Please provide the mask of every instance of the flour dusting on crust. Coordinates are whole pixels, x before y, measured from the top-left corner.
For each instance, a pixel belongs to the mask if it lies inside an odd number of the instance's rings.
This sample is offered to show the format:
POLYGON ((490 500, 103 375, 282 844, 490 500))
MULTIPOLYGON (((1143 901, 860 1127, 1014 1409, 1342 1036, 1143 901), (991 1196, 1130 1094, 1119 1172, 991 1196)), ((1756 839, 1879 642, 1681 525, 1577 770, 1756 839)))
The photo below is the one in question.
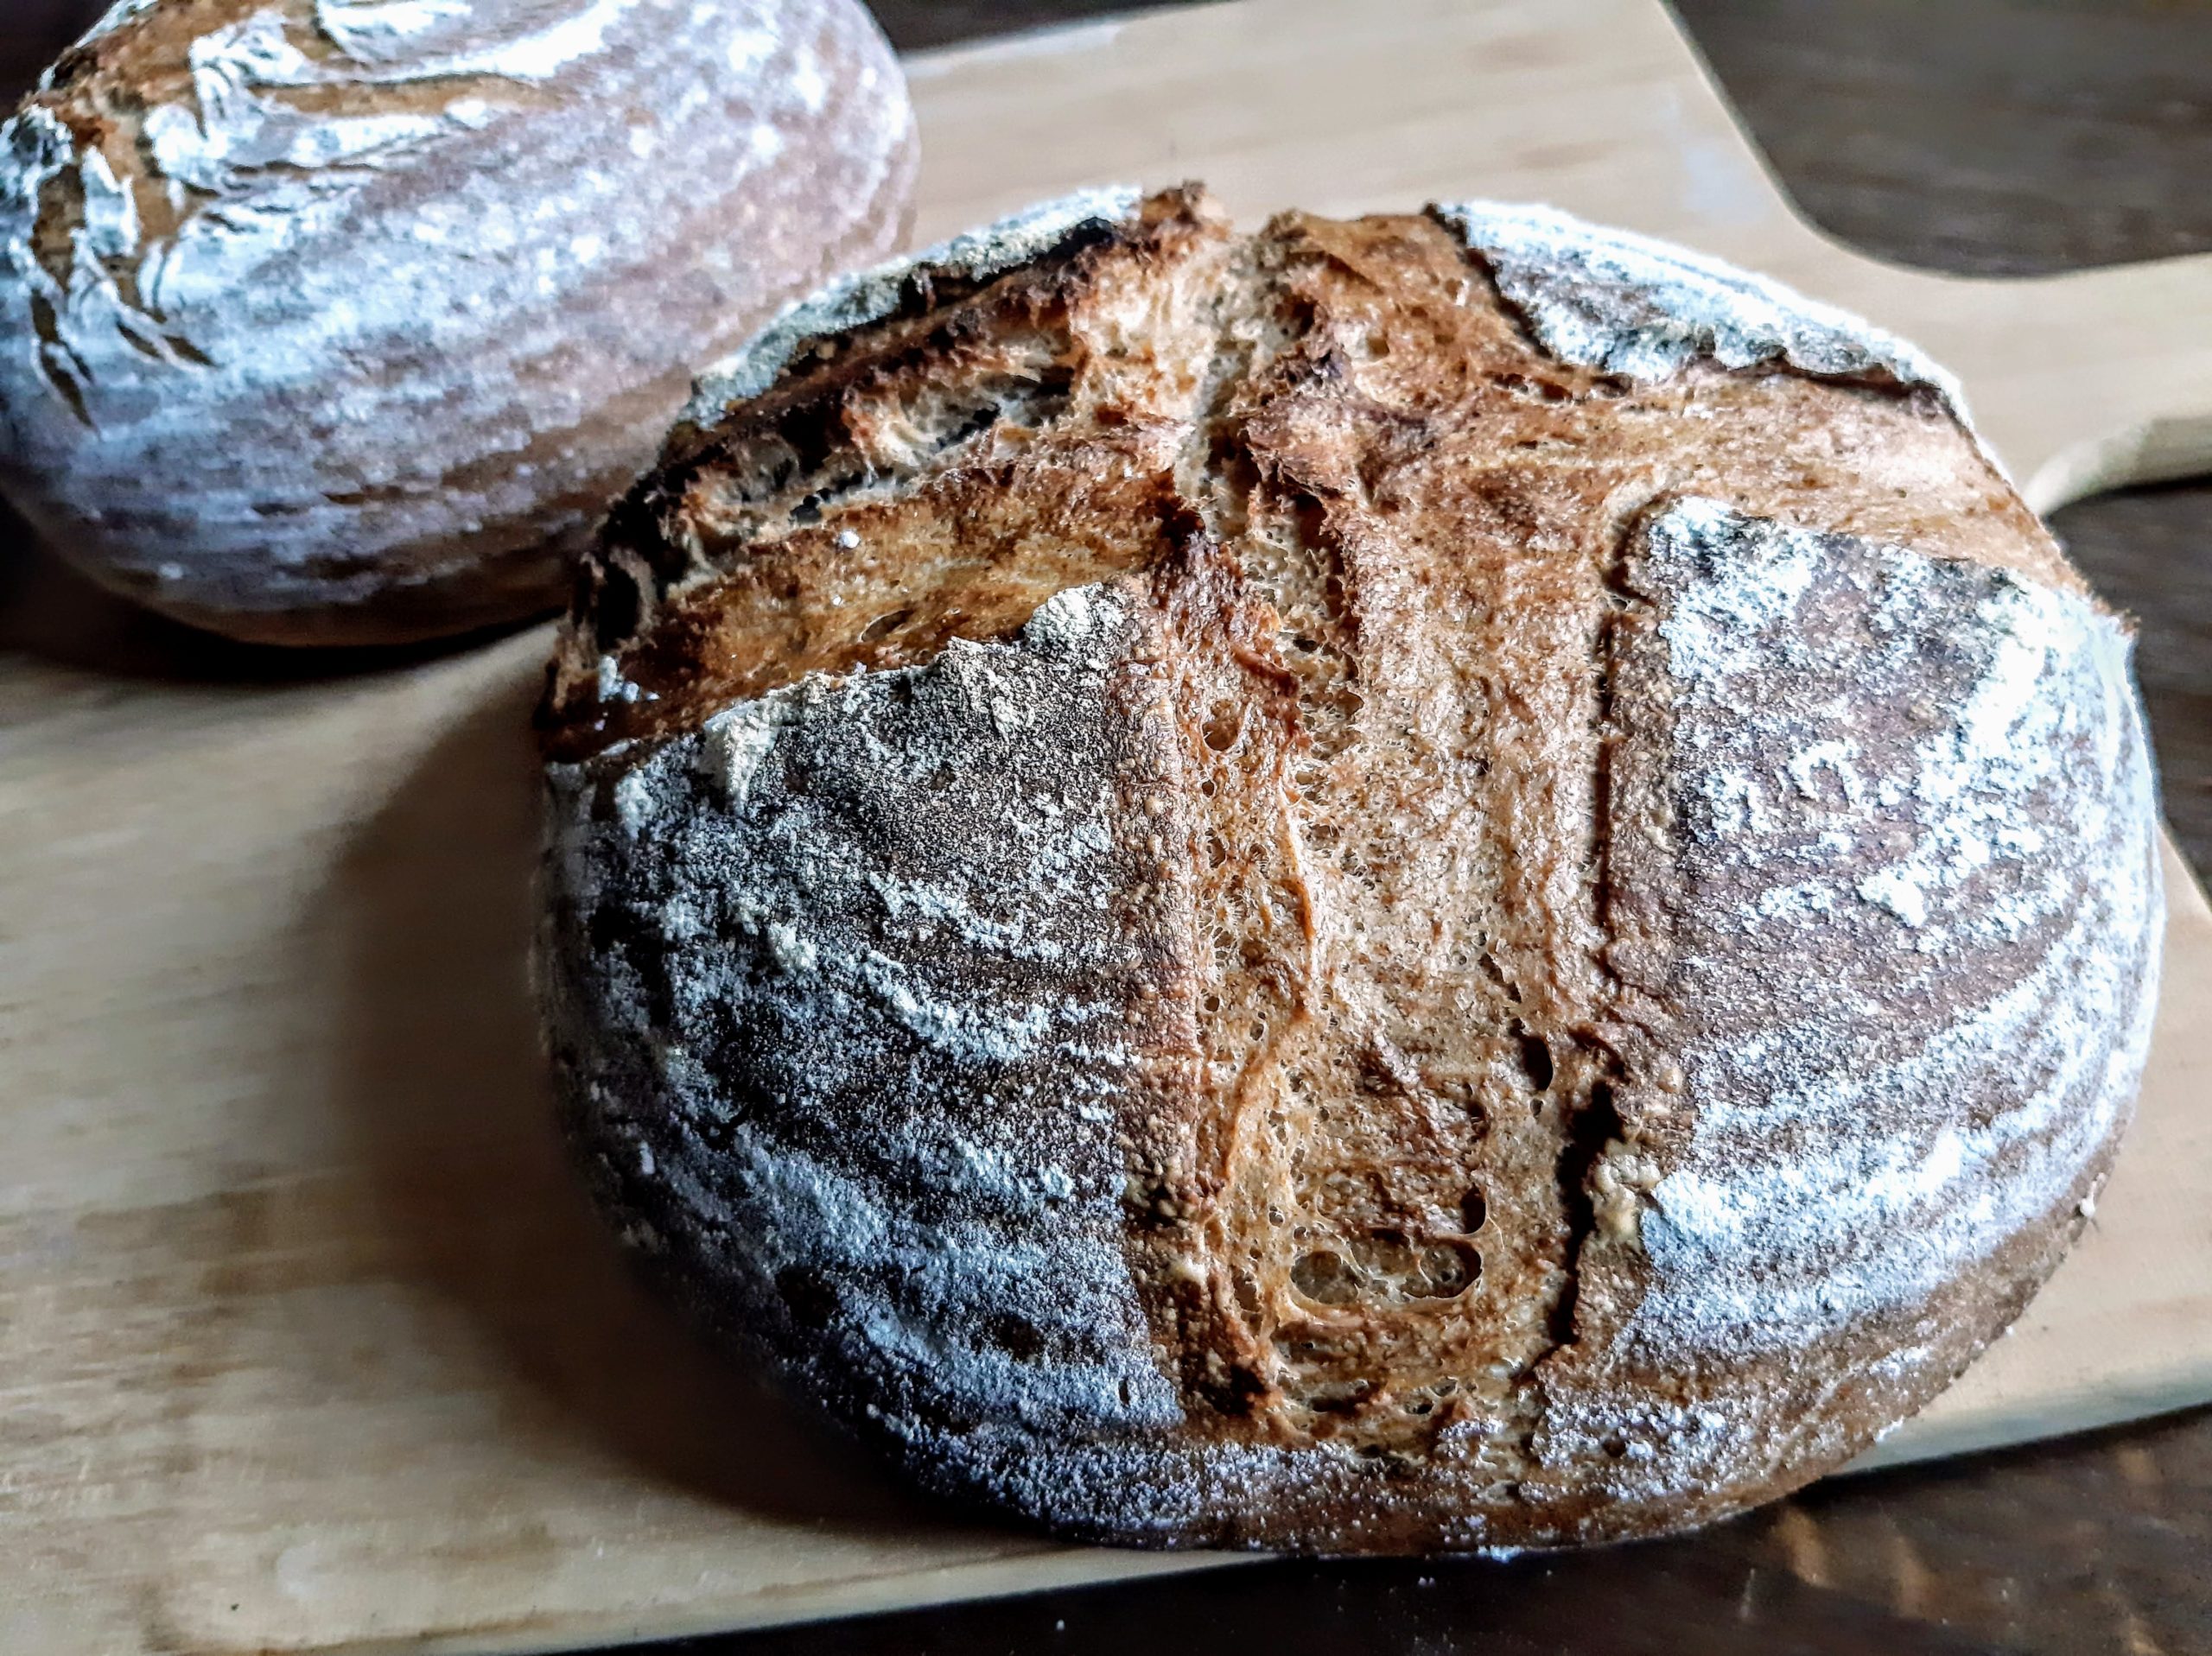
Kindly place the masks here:
POLYGON ((1585 1253, 1584 1295, 1604 1310, 1559 1364, 1540 1447, 1559 1466, 1583 1465, 1611 1444, 1610 1488, 1622 1500, 1679 1499, 1745 1469, 1860 1446, 1835 1430, 1847 1393, 1895 1418, 1929 1381, 1963 1367, 1984 1338, 1955 1307, 1960 1287, 2005 1257, 2048 1257, 2094 1190, 2130 1109, 2151 1039, 2162 923, 2153 779, 2121 625, 2089 600, 1982 566, 1746 517, 1696 498, 1656 512, 1630 546, 1623 579, 1651 624, 1615 664, 1616 695, 1662 711, 1653 727, 1627 727, 1615 822, 1665 815, 1674 847, 1657 863, 1616 832, 1615 879, 1669 916, 1669 960, 1631 954, 1616 963, 1662 1007, 1656 1031, 1682 1078, 1676 1096, 1631 1107, 1618 1164, 1641 1163, 1635 1244, 1585 1253), (1615 1383, 1636 1371, 1692 1376, 1678 1399, 1615 1383))
POLYGON ((816 1383, 869 1396, 887 1430, 914 1432, 926 1418, 1041 1431, 1165 1426, 1179 1417, 1173 1387, 1153 1359, 1122 1246, 1123 1168, 1111 1107, 1138 1063, 1123 1023, 1132 964, 1108 900, 1121 880, 1112 825, 1116 781, 1099 733, 1125 614, 1109 592, 1083 588, 1056 596, 1011 644, 957 643, 927 667, 807 680, 728 710, 643 758, 617 752, 551 771, 558 1027, 596 1032, 562 1053, 603 1186, 633 1243, 652 1253, 698 1251, 713 1278, 744 1294, 755 1317, 787 1317, 830 1341, 816 1383))
POLYGON ((1847 312, 1808 299, 1770 280, 1630 232, 1593 226, 1552 208, 1478 201, 1433 209, 1490 267, 1502 295, 1519 311, 1545 349, 1570 362, 1645 380, 1667 378, 1700 358, 1736 370, 1775 361, 1809 374, 1926 386, 1941 393, 1964 422, 1964 396, 1954 378, 1912 346, 1847 312))
POLYGON ((1120 223, 1129 218, 1141 197, 1133 187, 1091 188, 1050 200, 916 253, 840 279, 819 292, 791 306, 739 352, 701 373, 683 421, 703 426, 768 389, 810 343, 882 320, 898 310, 919 283, 941 274, 978 282, 1037 261, 1087 225, 1120 223))
POLYGON ((1697 1126, 1686 1157, 1654 1190, 1643 1234, 1657 1273, 1631 1334, 1703 1352, 1808 1343, 1853 1319, 1916 1304, 2061 1202, 2127 1109, 2148 1048, 2161 913, 2152 777, 2129 678, 2127 634, 2091 603, 1996 571, 1743 519, 1709 502, 1685 502, 1649 525, 1633 578, 1656 602, 1676 699, 1672 759, 1690 858, 1716 869, 1703 888, 1737 899, 1685 939, 1678 993, 1706 1031, 1681 1052, 1697 1126), (1862 1127, 1878 1109, 1891 1125, 1878 1139, 1862 1127))

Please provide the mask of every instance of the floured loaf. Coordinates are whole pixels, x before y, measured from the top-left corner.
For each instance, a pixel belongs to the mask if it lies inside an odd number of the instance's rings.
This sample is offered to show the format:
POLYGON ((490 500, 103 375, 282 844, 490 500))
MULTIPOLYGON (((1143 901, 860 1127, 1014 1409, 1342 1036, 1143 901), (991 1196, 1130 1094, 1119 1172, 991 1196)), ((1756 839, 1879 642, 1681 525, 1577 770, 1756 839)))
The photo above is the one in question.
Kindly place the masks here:
POLYGON ((793 297, 899 244, 916 168, 914 123, 895 59, 858 0, 121 0, 0 130, 0 486, 63 556, 107 586, 185 620, 245 638, 293 644, 392 643, 451 633, 557 608, 573 559, 653 454, 700 362, 743 341, 793 297))
POLYGON ((550 1032, 571 1124, 610 1215, 681 1298, 931 1483, 1100 1539, 1348 1551, 1558 1545, 1681 1529, 1776 1495, 1842 1462, 1936 1393, 2020 1310, 2088 1214, 2130 1109, 2150 1027, 2160 922, 2152 777, 2123 624, 2099 606, 1967 429, 1954 390, 1909 348, 1755 278, 1541 210, 1475 206, 1338 223, 1293 213, 1243 236, 1194 191, 1081 197, 827 293, 707 379, 659 468, 614 515, 559 648, 543 721, 551 789, 544 958, 550 1032))

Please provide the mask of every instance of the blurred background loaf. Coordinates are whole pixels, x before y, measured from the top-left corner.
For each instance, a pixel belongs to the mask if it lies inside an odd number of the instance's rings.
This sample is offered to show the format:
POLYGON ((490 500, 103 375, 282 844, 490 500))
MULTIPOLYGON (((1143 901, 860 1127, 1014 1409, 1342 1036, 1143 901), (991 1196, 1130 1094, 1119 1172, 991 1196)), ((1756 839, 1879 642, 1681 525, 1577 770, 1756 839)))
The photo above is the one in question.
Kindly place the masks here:
POLYGON ((56 63, 0 139, 0 486, 62 555, 99 581, 178 618, 240 638, 287 644, 392 643, 448 634, 544 611, 561 593, 567 559, 652 453, 696 365, 747 338, 777 307, 838 268, 874 260, 902 237, 917 161, 912 118, 895 58, 855 0, 157 0, 118 7, 56 63))

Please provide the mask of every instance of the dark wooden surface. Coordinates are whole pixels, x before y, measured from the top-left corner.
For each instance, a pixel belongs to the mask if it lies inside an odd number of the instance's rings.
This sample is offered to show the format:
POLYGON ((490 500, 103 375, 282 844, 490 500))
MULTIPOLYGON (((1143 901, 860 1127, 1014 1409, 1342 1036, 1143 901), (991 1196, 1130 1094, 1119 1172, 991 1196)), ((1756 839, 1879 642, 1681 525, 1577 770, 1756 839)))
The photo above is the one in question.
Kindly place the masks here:
MULTIPOLYGON (((783 1656, 784 1653, 1053 1652, 1093 1656, 1195 1646, 1284 1656, 1429 1656, 1446 1652, 1710 1653, 1956 1652, 2212 1653, 2212 1410, 2060 1443, 1831 1484, 1698 1537, 1572 1558, 1491 1563, 1262 1564, 1165 1582, 1068 1592, 689 1644, 696 1656, 783 1656)), ((1676 0, 1677 7, 1802 209, 1834 233, 1886 257, 1948 270, 2010 274, 2212 250, 2212 0, 1676 0)), ((2105 593, 2142 619, 2139 668, 2164 768, 2169 814, 2199 873, 2212 873, 2212 485, 2120 492, 2059 513, 2058 530, 2105 593)), ((263 679, 339 667, 207 641, 96 595, 37 553, 21 525, 0 517, 0 650, 27 650, 132 676, 263 679)), ((901 46, 932 44, 1110 9, 1075 0, 880 0, 878 10, 901 46)), ((0 0, 0 92, 20 87, 106 0, 0 0)))
POLYGON ((1810 217, 1847 242, 1900 262, 1970 273, 2013 276, 2212 249, 2212 4, 2202 0, 1672 0, 1788 187, 1810 217))

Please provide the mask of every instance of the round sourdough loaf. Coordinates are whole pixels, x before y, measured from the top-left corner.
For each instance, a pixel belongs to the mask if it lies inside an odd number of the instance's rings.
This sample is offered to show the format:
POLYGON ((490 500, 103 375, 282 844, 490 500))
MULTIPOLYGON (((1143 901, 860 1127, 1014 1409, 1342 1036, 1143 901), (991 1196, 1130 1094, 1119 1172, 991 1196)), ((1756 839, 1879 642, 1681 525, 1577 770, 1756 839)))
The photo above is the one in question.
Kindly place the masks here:
POLYGON ((559 649, 543 721, 551 790, 543 973, 568 1117, 610 1214, 685 1302, 937 1486, 1109 1541, 1352 1551, 1559 1545, 1682 1529, 1777 1494, 1843 1462, 1938 1393, 2021 1309, 2088 1214, 2129 1111, 2150 1029, 2161 921, 2152 775, 2122 623, 2098 605, 1967 429, 1953 388, 1908 347, 1756 278, 1542 210, 1480 205, 1340 222, 1293 213, 1239 235, 1195 191, 1084 196, 830 290, 708 378, 658 470, 613 515, 559 649))
POLYGON ((698 363, 730 348, 836 270, 880 257, 902 235, 916 159, 912 121, 895 60, 857 0, 125 0, 52 69, 0 138, 0 485, 62 555, 107 585, 187 620, 242 638, 290 644, 398 642, 516 619, 557 604, 573 557, 656 449, 698 363))

